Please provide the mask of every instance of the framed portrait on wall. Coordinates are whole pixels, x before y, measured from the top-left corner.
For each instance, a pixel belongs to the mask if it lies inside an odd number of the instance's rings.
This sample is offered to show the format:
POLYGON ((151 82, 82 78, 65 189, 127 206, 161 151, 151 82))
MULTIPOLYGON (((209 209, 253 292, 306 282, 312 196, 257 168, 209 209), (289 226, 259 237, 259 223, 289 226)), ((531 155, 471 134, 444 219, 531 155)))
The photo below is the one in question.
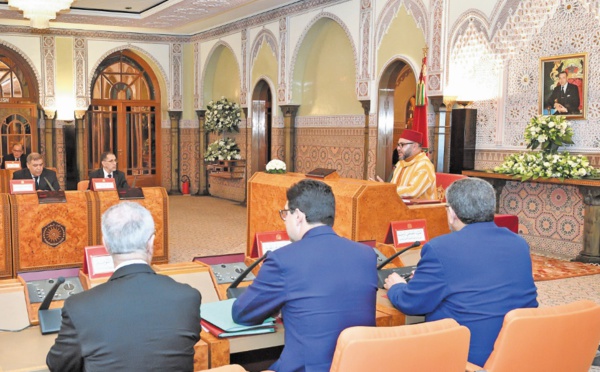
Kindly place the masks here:
POLYGON ((574 119, 585 118, 587 106, 587 53, 582 53, 541 58, 540 77, 540 98, 539 113, 545 115, 563 115, 569 118, 574 119))

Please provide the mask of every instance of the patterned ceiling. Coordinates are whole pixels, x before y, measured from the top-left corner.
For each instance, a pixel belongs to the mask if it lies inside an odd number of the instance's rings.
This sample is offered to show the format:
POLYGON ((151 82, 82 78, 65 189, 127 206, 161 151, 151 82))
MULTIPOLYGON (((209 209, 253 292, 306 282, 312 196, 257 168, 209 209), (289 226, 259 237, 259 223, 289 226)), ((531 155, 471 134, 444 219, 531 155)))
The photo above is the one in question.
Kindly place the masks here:
MULTIPOLYGON (((69 11, 65 11, 58 15, 56 20, 50 22, 50 28, 58 28, 115 31, 124 31, 175 34, 193 34, 252 15, 287 5, 299 0, 76 0, 69 11)), ((8 0, 1 0, 0 5, 0 25, 28 25, 29 21, 23 18, 22 12, 13 8, 8 8, 8 0)))

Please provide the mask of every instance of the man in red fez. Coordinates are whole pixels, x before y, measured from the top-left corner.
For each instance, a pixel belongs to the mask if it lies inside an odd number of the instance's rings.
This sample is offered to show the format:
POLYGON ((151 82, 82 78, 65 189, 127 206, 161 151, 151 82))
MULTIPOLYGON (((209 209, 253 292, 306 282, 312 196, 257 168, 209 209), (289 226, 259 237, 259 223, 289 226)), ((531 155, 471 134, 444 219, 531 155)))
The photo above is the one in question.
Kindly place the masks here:
MULTIPOLYGON (((421 146, 423 138, 421 133, 413 130, 404 129, 398 141, 397 148, 399 160, 395 167, 391 182, 397 185, 397 193, 401 198, 408 199, 436 200, 437 196, 435 180, 435 171, 433 165, 430 160, 422 150, 421 146)), ((377 181, 384 182, 378 175, 377 181)))

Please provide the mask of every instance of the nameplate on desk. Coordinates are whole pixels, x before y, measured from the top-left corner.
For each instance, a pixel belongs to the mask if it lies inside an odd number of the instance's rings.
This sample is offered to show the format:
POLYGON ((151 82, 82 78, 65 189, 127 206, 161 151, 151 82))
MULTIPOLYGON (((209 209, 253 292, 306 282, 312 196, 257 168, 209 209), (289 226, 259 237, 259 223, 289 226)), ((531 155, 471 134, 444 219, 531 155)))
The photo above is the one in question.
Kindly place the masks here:
POLYGON ((390 223, 386 240, 387 244, 393 243, 396 248, 404 248, 409 246, 416 241, 420 241, 423 244, 428 241, 428 238, 425 219, 419 219, 415 220, 399 221, 394 221, 390 223))
POLYGON ((19 170, 23 167, 21 167, 21 162, 19 161, 5 161, 5 169, 10 170, 19 170))
POLYGON ((111 276, 115 269, 114 262, 111 255, 109 254, 104 246, 100 245, 96 246, 91 246, 85 247, 85 252, 83 266, 83 272, 86 274, 92 279, 111 276))
POLYGON ((32 179, 27 179, 23 180, 10 180, 10 194, 29 194, 36 193, 35 181, 32 179))
POLYGON ((91 181, 92 185, 91 189, 95 191, 115 191, 116 189, 116 184, 114 178, 92 178, 91 181))
POLYGON ((37 194, 38 198, 38 202, 41 204, 62 203, 66 203, 66 199, 65 192, 62 190, 58 190, 56 191, 38 191, 37 194))
POLYGON ((274 251, 278 249, 291 243, 291 241, 286 231, 281 229, 280 231, 260 232, 255 234, 255 238, 254 245, 252 252, 252 257, 261 257, 265 253, 269 251, 274 251))

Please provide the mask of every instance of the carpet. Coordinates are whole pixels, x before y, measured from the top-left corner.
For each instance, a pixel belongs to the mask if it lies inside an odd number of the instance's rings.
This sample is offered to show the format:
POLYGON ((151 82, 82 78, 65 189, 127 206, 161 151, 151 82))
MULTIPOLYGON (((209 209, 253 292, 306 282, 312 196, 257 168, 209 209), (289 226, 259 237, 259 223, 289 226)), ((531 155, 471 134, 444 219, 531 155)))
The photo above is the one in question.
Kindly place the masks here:
POLYGON ((580 262, 572 262, 536 255, 531 255, 532 259, 534 281, 542 281, 560 279, 582 276, 600 274, 600 265, 582 263, 580 262))

